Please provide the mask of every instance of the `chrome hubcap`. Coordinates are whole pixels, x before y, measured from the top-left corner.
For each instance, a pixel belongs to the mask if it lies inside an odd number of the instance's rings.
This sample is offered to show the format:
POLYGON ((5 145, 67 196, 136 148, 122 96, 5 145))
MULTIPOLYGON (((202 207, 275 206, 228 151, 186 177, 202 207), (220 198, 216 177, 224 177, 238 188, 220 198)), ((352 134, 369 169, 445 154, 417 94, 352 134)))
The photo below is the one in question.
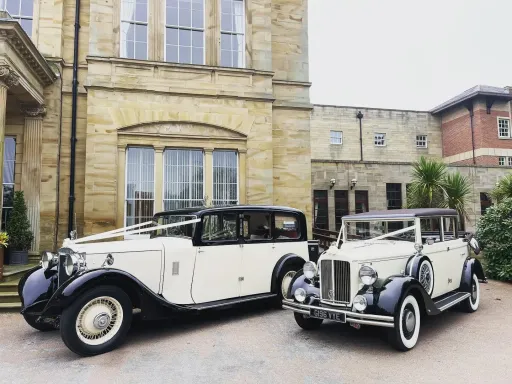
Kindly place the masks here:
POLYGON ((477 288, 475 284, 473 284, 472 287, 472 295, 471 295, 473 303, 474 302, 476 302, 477 296, 477 288))
POLYGON ((284 297, 286 297, 291 281, 295 275, 297 273, 294 271, 290 271, 286 273, 282 280, 282 287, 281 285, 282 295, 284 297))
POLYGON ((412 332, 414 330, 415 324, 415 316, 413 312, 409 311, 407 311, 405 315, 405 322, 406 328, 408 332, 412 332))
POLYGON ((107 313, 103 312, 95 316, 93 323, 94 327, 98 329, 99 330, 103 330, 108 327, 109 323, 110 325, 111 318, 107 313))

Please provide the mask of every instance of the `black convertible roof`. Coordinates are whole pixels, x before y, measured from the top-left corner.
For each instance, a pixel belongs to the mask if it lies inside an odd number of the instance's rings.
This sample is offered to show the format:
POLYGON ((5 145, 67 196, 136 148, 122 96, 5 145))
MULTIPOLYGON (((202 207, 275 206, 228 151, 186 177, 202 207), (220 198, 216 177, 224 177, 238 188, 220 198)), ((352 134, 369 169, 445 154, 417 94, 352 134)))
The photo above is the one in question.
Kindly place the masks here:
POLYGON ((303 214, 303 212, 297 209, 288 207, 280 206, 252 205, 226 205, 228 206, 206 207, 194 207, 172 210, 156 213, 155 216, 170 215, 193 215, 200 216, 209 213, 227 211, 262 211, 283 212, 296 213, 303 214))
POLYGON ((432 208, 420 208, 416 209, 400 209, 396 210, 376 211, 371 211, 363 213, 351 215, 344 216, 342 220, 352 220, 350 219, 359 220, 381 219, 404 218, 426 217, 447 216, 457 216, 457 211, 452 209, 432 208))

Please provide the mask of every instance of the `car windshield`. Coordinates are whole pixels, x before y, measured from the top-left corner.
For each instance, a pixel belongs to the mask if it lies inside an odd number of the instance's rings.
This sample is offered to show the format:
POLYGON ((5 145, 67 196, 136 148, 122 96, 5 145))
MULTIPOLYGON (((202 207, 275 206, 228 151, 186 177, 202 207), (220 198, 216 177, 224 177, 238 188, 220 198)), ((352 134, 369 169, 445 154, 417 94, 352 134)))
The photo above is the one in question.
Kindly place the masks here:
MULTIPOLYGON (((181 225, 179 226, 161 229, 158 229, 152 233, 152 237, 183 237, 192 238, 195 228, 196 222, 191 224, 181 225)), ((154 225, 157 226, 178 223, 186 221, 193 220, 198 217, 194 215, 158 215, 154 221, 154 225)))
POLYGON ((409 227, 414 226, 414 221, 410 220, 383 221, 379 220, 373 221, 362 221, 352 222, 348 221, 344 222, 346 230, 346 237, 345 241, 353 241, 368 240, 387 235, 389 235, 381 239, 383 240, 406 241, 415 242, 415 232, 414 228, 402 233, 394 234, 392 233, 409 227))

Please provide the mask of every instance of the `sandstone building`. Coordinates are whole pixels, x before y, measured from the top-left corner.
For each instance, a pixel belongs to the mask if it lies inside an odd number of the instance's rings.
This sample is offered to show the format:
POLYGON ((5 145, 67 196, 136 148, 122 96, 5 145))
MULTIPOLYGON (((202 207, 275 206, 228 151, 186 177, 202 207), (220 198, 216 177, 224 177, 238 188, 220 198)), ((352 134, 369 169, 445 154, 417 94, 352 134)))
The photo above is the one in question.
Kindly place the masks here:
POLYGON ((78 10, 74 1, 40 0, 0 0, 0 165, 3 182, 2 226, 8 218, 14 190, 24 190, 35 238, 31 251, 57 248, 73 227, 80 236, 146 221, 156 211, 191 205, 240 203, 287 205, 304 210, 312 225, 335 229, 341 214, 368 209, 398 207, 404 203, 411 162, 421 155, 441 157, 476 181, 472 208, 475 219, 480 213, 480 192, 487 192, 512 162, 512 147, 510 121, 510 95, 507 90, 487 87, 475 88, 429 112, 313 106, 309 97, 307 0, 80 0, 78 10))

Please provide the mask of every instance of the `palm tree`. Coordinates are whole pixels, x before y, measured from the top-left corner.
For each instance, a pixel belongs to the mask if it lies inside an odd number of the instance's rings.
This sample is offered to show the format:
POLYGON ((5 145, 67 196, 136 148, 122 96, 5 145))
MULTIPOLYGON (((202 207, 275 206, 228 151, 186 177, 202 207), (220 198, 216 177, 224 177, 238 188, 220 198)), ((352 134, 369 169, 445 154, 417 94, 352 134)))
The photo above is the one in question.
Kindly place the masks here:
POLYGON ((410 208, 448 208, 455 209, 458 213, 462 223, 465 219, 469 220, 469 215, 466 208, 471 191, 471 184, 468 178, 462 175, 458 171, 452 174, 448 173, 446 165, 440 160, 422 158, 413 165, 412 180, 407 195, 407 206, 410 208))
POLYGON ((512 174, 508 174, 501 178, 497 183, 495 187, 491 192, 490 195, 492 199, 499 203, 501 201, 507 198, 512 198, 512 174))

